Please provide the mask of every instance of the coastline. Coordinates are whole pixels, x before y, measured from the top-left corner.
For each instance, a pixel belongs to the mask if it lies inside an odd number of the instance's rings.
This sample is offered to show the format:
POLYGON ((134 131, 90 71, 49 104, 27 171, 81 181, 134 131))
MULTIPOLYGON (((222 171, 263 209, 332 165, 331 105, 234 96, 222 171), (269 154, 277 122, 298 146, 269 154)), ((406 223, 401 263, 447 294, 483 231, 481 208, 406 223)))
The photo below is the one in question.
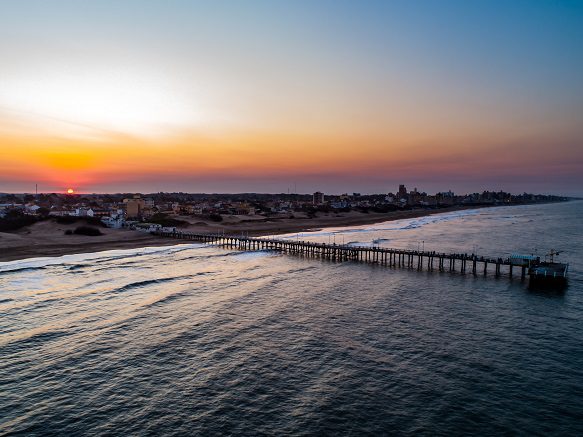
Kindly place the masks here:
MULTIPOLYGON (((97 237, 64 235, 64 231, 74 226, 59 225, 52 222, 42 222, 21 231, 13 233, 0 233, 0 263, 40 257, 55 257, 72 254, 89 253, 111 250, 161 246, 173 246, 181 243, 177 240, 154 236, 142 232, 126 230, 103 229, 104 235, 97 237)), ((233 223, 209 223, 197 222, 186 227, 185 231, 205 233, 221 233, 237 235, 262 236, 288 234, 298 232, 316 231, 321 229, 367 225, 405 219, 415 218, 463 210, 475 210, 494 205, 483 206, 457 206, 435 210, 422 210, 398 211, 386 213, 372 213, 334 214, 312 218, 290 218, 240 221, 233 223)), ((519 206, 517 205, 499 205, 503 206, 519 206)))

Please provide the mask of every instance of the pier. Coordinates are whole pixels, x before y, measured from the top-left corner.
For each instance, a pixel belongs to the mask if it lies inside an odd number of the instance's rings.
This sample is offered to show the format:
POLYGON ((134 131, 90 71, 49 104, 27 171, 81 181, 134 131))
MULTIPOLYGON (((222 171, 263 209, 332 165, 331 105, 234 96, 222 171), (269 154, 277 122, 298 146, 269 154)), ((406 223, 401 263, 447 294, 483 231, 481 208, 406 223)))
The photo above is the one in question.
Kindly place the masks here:
MULTIPOLYGON (((342 245, 268 238, 194 233, 177 231, 173 232, 156 231, 152 234, 164 237, 210 244, 244 251, 271 250, 291 255, 322 259, 333 261, 353 261, 392 267, 431 271, 450 272, 457 272, 462 274, 483 275, 493 274, 496 278, 506 273, 511 279, 515 275, 519 275, 522 280, 533 273, 535 267, 545 264, 540 262, 539 258, 527 256, 500 257, 496 258, 464 253, 442 253, 434 251, 426 251, 362 246, 342 245)), ((566 269, 564 275, 562 279, 566 279, 566 269)))

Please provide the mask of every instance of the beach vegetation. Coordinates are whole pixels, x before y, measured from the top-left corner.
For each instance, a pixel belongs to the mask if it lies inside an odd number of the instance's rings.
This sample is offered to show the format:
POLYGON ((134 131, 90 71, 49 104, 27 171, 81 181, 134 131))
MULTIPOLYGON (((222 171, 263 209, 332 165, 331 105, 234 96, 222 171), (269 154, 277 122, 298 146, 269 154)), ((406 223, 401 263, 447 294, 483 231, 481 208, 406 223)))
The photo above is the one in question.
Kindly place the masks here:
POLYGON ((223 217, 219 214, 215 213, 211 214, 209 214, 208 217, 209 220, 215 222, 221 222, 223 221, 223 217))
POLYGON ((104 234, 97 228, 90 226, 79 226, 72 232, 77 235, 94 236, 100 236, 104 234))
POLYGON ((11 210, 7 212, 5 217, 0 219, 0 232, 6 232, 15 231, 27 226, 29 226, 37 222, 37 218, 36 217, 24 214, 22 211, 16 210, 11 210))
POLYGON ((70 216, 62 216, 55 219, 58 224, 68 225, 77 223, 82 221, 90 225, 101 227, 106 227, 99 217, 90 217, 84 216, 86 217, 70 216))
POLYGON ((166 214, 162 213, 158 213, 147 219, 149 223, 159 224, 165 227, 179 227, 188 225, 189 223, 186 221, 170 217, 166 214))

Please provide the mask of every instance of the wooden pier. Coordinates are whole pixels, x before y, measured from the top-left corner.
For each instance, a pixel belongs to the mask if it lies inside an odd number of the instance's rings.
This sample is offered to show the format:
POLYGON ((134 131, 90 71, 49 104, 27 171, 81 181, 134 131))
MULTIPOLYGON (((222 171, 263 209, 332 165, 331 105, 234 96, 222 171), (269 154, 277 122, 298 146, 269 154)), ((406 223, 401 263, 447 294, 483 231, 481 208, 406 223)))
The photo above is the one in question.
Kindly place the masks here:
POLYGON ((360 246, 342 245, 268 238, 194 233, 186 232, 169 232, 157 231, 152 234, 164 237, 210 244, 246 251, 271 250, 287 254, 336 261, 355 261, 391 267, 397 267, 420 270, 466 273, 476 275, 480 274, 487 275, 490 267, 493 271, 494 276, 498 277, 505 273, 511 278, 514 273, 514 268, 520 269, 520 279, 525 279, 529 268, 528 264, 517 265, 511 258, 493 258, 464 253, 441 253, 433 251, 426 251, 360 246))

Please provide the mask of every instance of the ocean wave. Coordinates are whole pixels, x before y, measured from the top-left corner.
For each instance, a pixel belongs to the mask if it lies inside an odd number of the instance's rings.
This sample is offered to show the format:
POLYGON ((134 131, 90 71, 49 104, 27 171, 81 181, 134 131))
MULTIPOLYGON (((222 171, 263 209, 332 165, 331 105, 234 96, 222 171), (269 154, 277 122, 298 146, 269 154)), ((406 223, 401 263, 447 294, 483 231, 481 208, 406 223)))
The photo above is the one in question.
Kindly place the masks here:
POLYGON ((173 254, 192 249, 204 247, 204 245, 199 243, 195 243, 191 244, 180 244, 169 246, 148 246, 140 248, 123 250, 109 251, 107 252, 122 252, 116 255, 100 259, 101 262, 116 261, 126 258, 133 258, 151 255, 158 255, 173 254))
POLYGON ((225 248, 221 252, 215 253, 200 253, 193 255, 181 258, 173 259, 173 262, 179 262, 193 260, 202 260, 207 261, 213 259, 217 259, 235 257, 245 257, 264 256, 267 254, 279 253, 277 251, 265 249, 253 251, 240 251, 236 249, 225 248))
POLYGON ((230 252, 224 256, 232 257, 243 258, 247 259, 250 258, 257 258, 261 257, 279 255, 280 253, 279 251, 270 249, 260 249, 262 250, 246 251, 242 251, 230 252))
MULTIPOLYGON (((77 265, 82 266, 84 262, 96 262, 105 263, 126 258, 132 258, 150 255, 160 254, 160 255, 177 253, 178 252, 204 247, 204 245, 199 243, 181 244, 170 246, 149 246, 140 248, 107 250, 105 251, 76 254, 63 255, 58 257, 39 257, 13 261, 4 262, 0 262, 0 274, 16 271, 21 272, 27 270, 31 271, 52 266, 68 265, 73 266, 77 265)), ((91 266, 91 263, 86 264, 91 266)))
POLYGON ((192 275, 185 275, 155 279, 151 279, 133 282, 120 287, 116 288, 110 291, 117 293, 129 291, 138 288, 146 287, 150 285, 159 284, 176 281, 179 280, 192 278, 196 276, 201 276, 207 273, 202 272, 192 275))
POLYGON ((197 272, 197 273, 185 275, 176 276, 154 279, 148 279, 129 283, 120 287, 115 288, 110 290, 110 292, 118 293, 127 291, 138 288, 145 287, 150 285, 161 284, 186 279, 191 279, 196 277, 209 275, 214 272, 197 272))
MULTIPOLYGON (((118 269, 139 268, 139 264, 144 263, 141 261, 136 261, 138 260, 134 261, 131 261, 106 265, 102 267, 96 268, 93 269, 92 272, 97 272, 106 270, 107 271, 115 269, 118 269)), ((85 266, 93 266, 93 264, 88 264, 85 266)))
POLYGON ((70 265, 64 265, 64 266, 67 270, 71 272, 72 271, 74 272, 81 269, 92 266, 92 264, 74 264, 70 265))
POLYGON ((311 267, 306 267, 295 269, 291 269, 286 271, 286 275, 287 274, 303 273, 304 272, 317 270, 318 268, 314 266, 309 266, 311 267))
POLYGON ((26 267, 16 267, 11 269, 9 268, 4 270, 0 270, 0 276, 8 274, 19 273, 34 271, 42 270, 46 269, 46 266, 28 266, 26 267))
POLYGON ((143 306, 145 308, 149 308, 159 306, 165 304, 167 304, 184 297, 188 296, 191 293, 187 292, 179 292, 181 293, 176 293, 168 295, 165 296, 155 301, 148 303, 143 306))
POLYGON ((354 241, 346 244, 347 246, 354 247, 371 247, 376 243, 370 242, 354 241))
POLYGON ((42 344, 64 337, 71 335, 73 331, 69 330, 55 330, 36 333, 32 333, 28 336, 12 338, 7 338, 5 343, 2 346, 4 353, 13 353, 23 349, 37 348, 42 344))

